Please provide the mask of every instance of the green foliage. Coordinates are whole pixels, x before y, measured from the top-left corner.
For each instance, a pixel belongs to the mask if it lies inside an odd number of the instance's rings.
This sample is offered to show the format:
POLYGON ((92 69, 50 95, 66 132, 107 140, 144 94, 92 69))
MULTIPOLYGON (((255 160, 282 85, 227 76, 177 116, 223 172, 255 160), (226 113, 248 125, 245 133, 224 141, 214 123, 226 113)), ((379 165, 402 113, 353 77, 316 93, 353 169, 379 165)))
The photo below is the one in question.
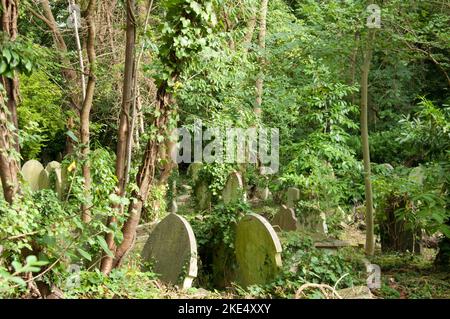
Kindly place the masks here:
POLYGON ((420 167, 424 178, 423 183, 412 178, 410 169, 399 167, 394 171, 376 175, 374 179, 375 201, 377 217, 380 222, 386 219, 385 212, 391 207, 393 207, 397 220, 404 221, 407 228, 415 231, 423 229, 428 233, 432 234, 438 231, 449 237, 450 233, 450 228, 445 224, 446 220, 450 217, 450 213, 446 210, 445 205, 446 205, 443 186, 446 178, 445 172, 440 165, 431 164, 429 165, 420 167))
POLYGON ((28 75, 36 68, 38 55, 33 44, 22 39, 18 39, 14 41, 10 41, 4 34, 0 34, 1 53, 0 58, 0 75, 12 79, 14 76, 16 71, 28 75))
POLYGON ((35 255, 29 255, 26 259, 24 265, 17 261, 10 262, 14 273, 9 273, 7 269, 0 265, 0 296, 14 296, 17 288, 22 289, 26 287, 26 282, 19 276, 28 273, 34 273, 40 271, 40 267, 45 265, 48 263, 45 261, 38 261, 35 255))
POLYGON ((79 273, 80 279, 79 284, 64 291, 68 298, 90 299, 94 298, 103 299, 121 298, 128 299, 149 299, 160 298, 162 293, 155 283, 156 275, 151 272, 142 272, 138 269, 134 268, 124 268, 120 269, 115 269, 107 276, 102 273, 97 269, 93 271, 83 271, 79 273))
POLYGON ((160 83, 164 82, 174 86, 174 82, 173 76, 178 76, 185 65, 189 61, 200 51, 207 46, 207 41, 208 35, 212 33, 212 28, 216 25, 217 21, 212 1, 176 0, 167 0, 163 2, 165 13, 164 22, 161 27, 161 45, 159 46, 158 55, 162 66, 158 71, 157 82, 160 83))
MULTIPOLYGON (((351 255, 341 252, 334 254, 313 247, 313 240, 306 235, 293 232, 283 233, 281 238, 283 249, 282 255, 283 263, 283 269, 277 278, 272 282, 266 285, 256 285, 250 286, 245 290, 241 290, 240 293, 247 296, 250 295, 254 297, 261 298, 275 297, 282 298, 292 298, 300 287, 304 284, 309 283, 314 283, 327 284, 338 289, 360 284, 361 282, 361 272, 363 268, 360 257, 351 255)), ((320 298, 324 296, 313 293, 308 295, 309 298, 320 298)))
POLYGON ((20 81, 21 85, 20 90, 22 99, 17 111, 18 113, 22 152, 21 153, 24 159, 29 159, 36 158, 49 143, 54 140, 57 136, 62 134, 65 126, 65 115, 62 109, 62 93, 59 87, 53 83, 43 71, 37 71, 28 76, 20 76, 20 81))

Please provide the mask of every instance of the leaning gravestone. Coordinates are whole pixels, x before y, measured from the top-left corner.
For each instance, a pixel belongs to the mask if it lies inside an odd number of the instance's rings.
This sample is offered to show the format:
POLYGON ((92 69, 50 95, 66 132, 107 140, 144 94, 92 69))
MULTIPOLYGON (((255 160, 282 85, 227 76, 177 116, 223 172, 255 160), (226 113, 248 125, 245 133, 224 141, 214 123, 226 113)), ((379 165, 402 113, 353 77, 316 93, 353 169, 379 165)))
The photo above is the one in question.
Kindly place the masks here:
POLYGON ((187 172, 193 183, 194 181, 194 184, 197 180, 198 179, 200 170, 203 168, 203 164, 199 162, 195 162, 191 164, 190 164, 188 168, 187 172))
POLYGON ((28 184, 31 190, 35 191, 39 190, 39 180, 41 172, 45 169, 44 168, 43 166, 39 161, 35 160, 29 160, 22 166, 22 170, 21 170, 23 178, 28 184))
POLYGON ((152 271, 160 275, 160 279, 166 283, 176 285, 181 285, 183 289, 191 288, 193 280, 197 277, 197 247, 196 240, 191 226, 183 217, 176 214, 170 214, 158 224, 151 233, 143 249, 142 254, 143 260, 153 265, 152 271))
POLYGON ((241 175, 237 172, 234 172, 229 175, 226 183, 224 188, 222 192, 222 197, 225 204, 228 204, 237 202, 242 199, 243 200, 245 200, 244 189, 241 175))
POLYGON ((197 207, 200 210, 205 210, 209 208, 211 203, 211 200, 212 196, 207 183, 203 181, 201 181, 195 186, 194 191, 195 199, 197 207))
POLYGON ((286 206, 290 208, 295 208, 296 203, 300 198, 300 190, 297 188, 292 187, 287 190, 287 194, 286 195, 287 199, 286 206))
POLYGON ((297 222, 298 224, 297 218, 296 218, 294 209, 288 207, 284 205, 282 205, 282 206, 278 212, 274 217, 272 221, 272 225, 278 225, 281 230, 286 231, 293 231, 297 230, 297 222))
POLYGON ((264 284, 274 279, 282 266, 281 255, 282 250, 280 241, 275 231, 267 220, 263 217, 259 215, 251 213, 243 218, 237 225, 236 230, 235 246, 236 260, 238 265, 237 274, 237 281, 244 287, 255 284, 264 284))

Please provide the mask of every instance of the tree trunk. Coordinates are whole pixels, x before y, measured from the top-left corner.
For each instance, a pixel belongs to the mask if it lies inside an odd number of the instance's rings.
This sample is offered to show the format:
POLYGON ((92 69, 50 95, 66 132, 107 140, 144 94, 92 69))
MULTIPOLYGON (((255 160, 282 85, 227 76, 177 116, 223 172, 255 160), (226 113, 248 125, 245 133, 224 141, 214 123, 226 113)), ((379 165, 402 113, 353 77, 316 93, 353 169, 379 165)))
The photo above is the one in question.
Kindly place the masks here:
POLYGON ((81 206, 83 222, 90 222, 91 218, 90 212, 91 200, 91 179, 89 158, 90 146, 89 147, 90 139, 90 132, 89 128, 90 122, 90 114, 92 107, 94 93, 96 81, 95 74, 95 65, 96 61, 95 48, 95 21, 94 17, 96 6, 96 0, 90 0, 86 13, 86 19, 88 27, 87 52, 89 67, 88 81, 86 91, 86 97, 84 100, 81 111, 80 122, 81 151, 82 169, 84 184, 85 201, 81 206))
POLYGON ((260 117, 261 111, 262 100, 263 90, 263 77, 264 75, 263 70, 266 62, 264 56, 266 32, 266 20, 267 14, 268 0, 262 0, 261 3, 259 22, 260 23, 259 28, 259 41, 258 39, 259 44, 260 54, 259 63, 260 71, 257 78, 256 85, 256 94, 257 92, 256 103, 254 109, 255 114, 260 117))
POLYGON ((251 44, 254 32, 256 25, 256 14, 255 12, 250 18, 247 25, 247 30, 244 37, 243 42, 242 44, 244 48, 244 52, 248 52, 249 48, 251 44))
MULTIPOLYGON (((129 216, 122 228, 123 240, 116 250, 115 258, 113 263, 113 267, 120 265, 127 252, 131 249, 135 238, 136 231, 140 218, 143 206, 147 200, 149 193, 154 182, 156 167, 156 163, 159 152, 160 146, 163 142, 159 142, 155 136, 148 141, 144 154, 144 159, 136 178, 138 189, 133 192, 132 197, 133 198, 128 210, 129 216)), ((166 136, 167 132, 167 128, 168 120, 171 114, 171 96, 166 91, 167 84, 165 83, 160 86, 157 95, 156 108, 161 115, 153 120, 152 126, 157 130, 156 135, 166 136)), ((173 79, 177 78, 174 75, 173 79)))
MULTIPOLYGON (((3 88, 0 87, 0 176, 5 200, 11 205, 19 190, 18 174, 19 172, 19 164, 15 157, 19 155, 18 128, 17 110, 18 98, 18 79, 16 75, 11 79, 4 77, 0 77, 0 84, 3 88)), ((12 0, 1 0, 2 9, 1 13, 1 31, 8 36, 10 41, 14 41, 18 33, 17 27, 18 11, 18 1, 12 0)))
POLYGON ((374 239, 374 221, 373 198, 371 180, 370 153, 369 148, 368 119, 367 120, 368 113, 368 79, 372 56, 372 50, 371 45, 374 39, 374 31, 371 29, 367 38, 368 42, 364 51, 364 60, 362 68, 361 89, 361 134, 364 169, 365 193, 366 221, 366 245, 365 249, 367 255, 373 255, 375 242, 374 239))
MULTIPOLYGON (((118 141, 116 153, 116 168, 115 173, 118 181, 116 191, 118 196, 123 197, 125 193, 127 179, 128 151, 132 149, 130 144, 132 141, 131 137, 133 133, 131 127, 130 110, 134 99, 133 90, 135 74, 135 56, 136 34, 136 18, 135 13, 136 5, 134 0, 127 0, 127 18, 126 41, 125 64, 122 103, 118 135, 118 141)), ((113 262, 113 257, 105 256, 102 260, 101 271, 106 274, 111 271, 113 262)), ((111 251, 115 251, 114 234, 109 232, 106 236, 106 241, 111 251)), ((117 218, 113 216, 108 219, 108 226, 117 222, 117 218)), ((123 212, 123 207, 116 205, 112 208, 123 212)))

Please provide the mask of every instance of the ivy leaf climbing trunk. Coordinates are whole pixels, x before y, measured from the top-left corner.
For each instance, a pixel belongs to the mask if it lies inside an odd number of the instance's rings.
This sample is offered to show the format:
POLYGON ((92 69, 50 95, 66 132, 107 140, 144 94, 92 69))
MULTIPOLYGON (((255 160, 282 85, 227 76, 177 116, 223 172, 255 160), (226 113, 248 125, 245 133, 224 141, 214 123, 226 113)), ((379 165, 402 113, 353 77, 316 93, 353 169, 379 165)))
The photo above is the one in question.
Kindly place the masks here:
MULTIPOLYGON (((19 170, 19 165, 18 158, 19 154, 18 131, 17 106, 18 101, 18 78, 16 74, 11 77, 1 76, 0 79, 0 174, 5 201, 12 204, 19 190, 18 176, 19 170)), ((0 39, 0 41, 13 41, 17 38, 18 1, 14 0, 1 0, 2 7, 0 12, 1 20, 1 27, 0 31, 6 36, 6 39, 0 39)))
MULTIPOLYGON (((122 228, 123 240, 121 244, 117 247, 113 267, 120 265, 127 252, 131 249, 135 239, 136 229, 139 223, 143 206, 147 199, 155 180, 156 164, 161 145, 163 145, 158 137, 167 135, 170 116, 171 116, 173 103, 171 94, 167 92, 167 84, 163 83, 159 88, 157 93, 156 112, 160 114, 153 121, 152 126, 155 130, 155 136, 148 141, 144 154, 144 159, 136 178, 138 189, 133 191, 132 196, 132 200, 128 209, 128 218, 122 228)), ((177 74, 172 75, 172 81, 176 80, 177 74)))

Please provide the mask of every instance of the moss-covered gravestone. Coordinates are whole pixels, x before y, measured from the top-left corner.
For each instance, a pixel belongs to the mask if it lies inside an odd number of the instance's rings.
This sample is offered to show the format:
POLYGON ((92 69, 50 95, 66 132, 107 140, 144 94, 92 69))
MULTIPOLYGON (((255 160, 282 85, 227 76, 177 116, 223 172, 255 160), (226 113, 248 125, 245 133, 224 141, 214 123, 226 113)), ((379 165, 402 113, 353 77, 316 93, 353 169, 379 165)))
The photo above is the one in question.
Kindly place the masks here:
MULTIPOLYGON (((184 289, 189 289, 197 275, 197 247, 196 240, 191 225, 182 217, 176 214, 170 214, 158 224, 151 233, 142 251, 142 258, 145 263, 152 265, 152 271, 160 275, 160 279, 164 282, 168 284, 178 285, 184 289)), ((143 268, 147 268, 146 264, 143 268)))
POLYGON ((275 278, 282 266, 281 255, 282 250, 280 241, 275 231, 268 221, 264 217, 252 213, 244 217, 237 225, 236 229, 235 250, 238 267, 237 272, 237 280, 239 284, 245 287, 254 284, 264 284, 269 282, 275 278))
POLYGON ((297 188, 292 187, 288 189, 286 195, 286 206, 290 208, 295 208, 295 206, 297 202, 300 198, 300 190, 297 188))
POLYGON ((243 183, 241 175, 237 172, 232 172, 228 177, 227 181, 223 190, 222 193, 223 202, 226 204, 229 204, 237 202, 241 200, 245 200, 245 197, 243 183))
POLYGON ((40 175, 41 173, 44 169, 43 165, 38 161, 36 160, 29 160, 23 165, 21 170, 24 181, 27 183, 32 191, 36 191, 40 189, 39 184, 40 175))
POLYGON ((293 231, 297 230, 297 222, 298 224, 297 218, 296 218, 294 209, 288 207, 284 205, 282 205, 282 206, 278 212, 274 217, 272 221, 272 225, 277 226, 282 230, 285 231, 293 231))
POLYGON ((194 162, 189 165, 187 172, 193 183, 194 181, 194 184, 197 180, 199 176, 200 171, 203 167, 203 164, 198 162, 194 162))
POLYGON ((209 189, 208 184, 204 181, 199 181, 194 188, 194 192, 195 200, 197 207, 200 210, 205 210, 209 208, 211 203, 212 197, 211 191, 209 189))

